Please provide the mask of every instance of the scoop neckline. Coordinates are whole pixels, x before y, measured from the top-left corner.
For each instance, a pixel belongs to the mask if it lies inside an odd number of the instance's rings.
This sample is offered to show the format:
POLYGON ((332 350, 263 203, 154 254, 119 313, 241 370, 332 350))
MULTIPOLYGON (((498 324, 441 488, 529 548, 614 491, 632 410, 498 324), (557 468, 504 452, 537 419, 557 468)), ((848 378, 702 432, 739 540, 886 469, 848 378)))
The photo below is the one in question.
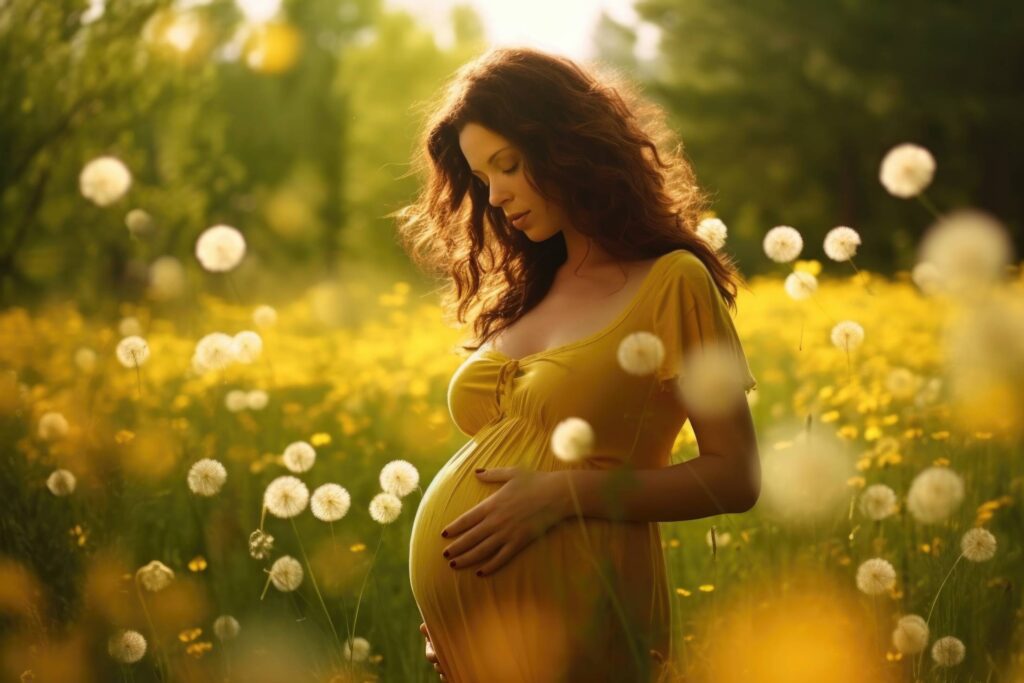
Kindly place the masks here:
POLYGON ((487 353, 521 364, 546 356, 562 352, 595 342, 610 333, 620 325, 637 306, 645 291, 654 280, 654 276, 660 264, 673 254, 688 250, 684 248, 680 248, 665 253, 657 257, 631 299, 610 323, 600 330, 577 340, 529 354, 518 358, 512 357, 489 345, 482 348, 482 355, 487 353))

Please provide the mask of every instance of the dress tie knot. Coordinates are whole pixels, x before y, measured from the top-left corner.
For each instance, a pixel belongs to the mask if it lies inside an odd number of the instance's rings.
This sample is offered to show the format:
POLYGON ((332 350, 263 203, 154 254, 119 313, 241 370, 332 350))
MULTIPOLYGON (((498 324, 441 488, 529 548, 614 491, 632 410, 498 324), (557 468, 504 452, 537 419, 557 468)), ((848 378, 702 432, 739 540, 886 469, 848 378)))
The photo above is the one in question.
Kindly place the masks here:
POLYGON ((512 381, 519 367, 519 361, 515 359, 511 359, 501 365, 496 382, 495 399, 499 406, 503 408, 507 396, 511 393, 512 385, 512 381))

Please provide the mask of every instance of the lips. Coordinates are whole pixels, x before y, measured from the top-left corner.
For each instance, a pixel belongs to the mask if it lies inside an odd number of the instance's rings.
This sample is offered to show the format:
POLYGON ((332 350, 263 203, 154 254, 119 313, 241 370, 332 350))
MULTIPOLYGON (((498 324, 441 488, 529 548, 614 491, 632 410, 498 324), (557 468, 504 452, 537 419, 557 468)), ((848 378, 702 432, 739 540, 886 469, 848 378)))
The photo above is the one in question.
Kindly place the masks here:
POLYGON ((511 223, 517 227, 519 227, 518 223, 522 220, 521 219, 530 213, 530 211, 526 211, 518 213, 509 215, 508 218, 511 223))

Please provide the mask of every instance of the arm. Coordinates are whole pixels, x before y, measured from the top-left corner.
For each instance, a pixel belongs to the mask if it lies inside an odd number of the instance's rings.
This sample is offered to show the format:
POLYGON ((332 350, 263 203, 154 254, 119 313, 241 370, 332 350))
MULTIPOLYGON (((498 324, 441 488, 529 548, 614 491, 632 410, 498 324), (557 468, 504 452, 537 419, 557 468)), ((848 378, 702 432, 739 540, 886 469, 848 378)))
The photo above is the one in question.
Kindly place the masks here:
POLYGON ((753 507, 760 494, 760 467, 756 436, 749 408, 741 389, 731 412, 718 416, 691 415, 690 420, 698 441, 699 457, 663 468, 647 469, 620 468, 613 470, 565 470, 558 472, 554 494, 562 504, 562 513, 566 518, 577 515, 572 496, 573 488, 583 516, 629 521, 677 521, 701 518, 726 513, 742 513, 753 507))

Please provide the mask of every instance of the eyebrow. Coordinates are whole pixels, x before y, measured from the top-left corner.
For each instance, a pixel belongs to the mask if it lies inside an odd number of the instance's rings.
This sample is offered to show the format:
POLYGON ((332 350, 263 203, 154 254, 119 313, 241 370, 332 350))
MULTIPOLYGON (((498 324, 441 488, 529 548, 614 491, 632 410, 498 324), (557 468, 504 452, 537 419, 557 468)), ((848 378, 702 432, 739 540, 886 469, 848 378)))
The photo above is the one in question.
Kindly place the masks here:
MULTIPOLYGON (((506 146, 496 151, 488 158, 487 162, 488 164, 492 163, 495 157, 502 152, 513 147, 510 145, 506 145, 506 146)), ((471 173, 478 173, 480 172, 471 168, 471 173)))

